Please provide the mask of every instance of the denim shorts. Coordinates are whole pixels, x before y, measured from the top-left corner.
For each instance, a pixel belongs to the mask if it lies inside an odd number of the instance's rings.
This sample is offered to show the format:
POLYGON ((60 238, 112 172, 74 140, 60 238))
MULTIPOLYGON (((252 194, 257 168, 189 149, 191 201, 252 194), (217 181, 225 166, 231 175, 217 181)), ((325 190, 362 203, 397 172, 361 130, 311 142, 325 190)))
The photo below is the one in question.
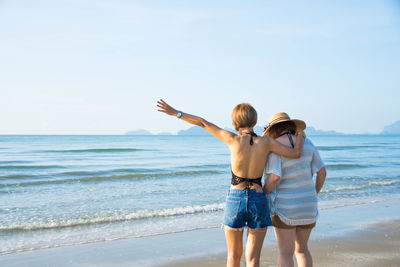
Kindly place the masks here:
POLYGON ((254 189, 230 189, 227 197, 225 210, 224 215, 223 224, 231 228, 237 229, 241 229, 246 226, 252 229, 262 229, 272 225, 272 221, 271 221, 267 198, 263 192, 258 192, 254 189))

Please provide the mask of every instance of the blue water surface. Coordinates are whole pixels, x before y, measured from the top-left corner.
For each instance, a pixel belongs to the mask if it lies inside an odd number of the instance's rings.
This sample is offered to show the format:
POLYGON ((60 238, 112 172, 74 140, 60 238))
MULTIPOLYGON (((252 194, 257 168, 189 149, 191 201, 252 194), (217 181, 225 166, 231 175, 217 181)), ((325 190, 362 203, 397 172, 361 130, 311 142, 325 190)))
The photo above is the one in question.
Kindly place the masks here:
MULTIPOLYGON (((230 184, 230 158, 228 146, 210 136, 14 136, 0 135, 0 254, 4 254, 33 249, 142 236, 204 228, 217 227, 221 222, 225 196, 230 184)), ((362 135, 338 135, 334 136, 313 136, 309 137, 318 148, 327 168, 328 176, 324 187, 319 197, 319 205, 321 209, 395 199, 400 197, 400 136, 362 135)))

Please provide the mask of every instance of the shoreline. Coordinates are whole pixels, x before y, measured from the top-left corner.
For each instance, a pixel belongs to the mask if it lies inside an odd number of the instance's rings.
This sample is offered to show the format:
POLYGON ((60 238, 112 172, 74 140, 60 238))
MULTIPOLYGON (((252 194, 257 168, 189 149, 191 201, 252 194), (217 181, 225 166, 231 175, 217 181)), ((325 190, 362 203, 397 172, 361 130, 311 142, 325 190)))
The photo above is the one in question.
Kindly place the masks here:
MULTIPOLYGON (((212 228, 174 233, 147 237, 126 239, 88 244, 67 246, 8 254, 0 256, 0 266, 8 266, 125 266, 129 265, 156 266, 218 266, 225 265, 226 248, 223 230, 218 228, 212 228)), ((369 262, 384 266, 394 266, 400 264, 400 215, 400 201, 391 201, 356 205, 320 210, 320 217, 310 239, 310 248, 316 266, 331 266, 348 264, 352 266, 369 266, 369 262), (388 258, 383 265, 379 263, 385 260, 384 255, 388 258)), ((269 227, 265 241, 261 258, 263 266, 276 265, 276 242, 272 227, 269 227)))
MULTIPOLYGON (((321 239, 312 238, 309 242, 309 248, 313 258, 313 266, 399 266, 400 262, 400 218, 392 218, 390 219, 382 219, 374 223, 370 223, 363 228, 350 233, 348 236, 340 238, 332 237, 321 239)), ((163 266, 191 266, 195 267, 206 266, 224 266, 226 263, 226 253, 208 257, 196 258, 188 260, 175 261, 163 266)), ((263 246, 261 255, 260 266, 277 266, 278 250, 276 244, 269 244, 263 246)), ((245 260, 242 255, 241 266, 245 266, 245 260)))

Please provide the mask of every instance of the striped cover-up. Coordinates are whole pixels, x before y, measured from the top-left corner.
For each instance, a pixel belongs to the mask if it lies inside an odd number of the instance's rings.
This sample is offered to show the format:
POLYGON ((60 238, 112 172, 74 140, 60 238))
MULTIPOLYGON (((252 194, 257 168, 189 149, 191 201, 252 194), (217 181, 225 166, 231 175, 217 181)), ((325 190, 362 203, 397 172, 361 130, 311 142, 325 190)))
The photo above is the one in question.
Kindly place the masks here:
POLYGON ((277 174, 280 178, 280 182, 274 190, 268 195, 271 212, 271 214, 276 214, 285 224, 292 225, 303 225, 315 223, 318 216, 317 197, 313 175, 322 168, 324 164, 317 150, 310 140, 306 137, 302 155, 299 159, 293 159, 282 157, 272 153, 269 156, 264 173, 266 180, 270 173, 277 174))

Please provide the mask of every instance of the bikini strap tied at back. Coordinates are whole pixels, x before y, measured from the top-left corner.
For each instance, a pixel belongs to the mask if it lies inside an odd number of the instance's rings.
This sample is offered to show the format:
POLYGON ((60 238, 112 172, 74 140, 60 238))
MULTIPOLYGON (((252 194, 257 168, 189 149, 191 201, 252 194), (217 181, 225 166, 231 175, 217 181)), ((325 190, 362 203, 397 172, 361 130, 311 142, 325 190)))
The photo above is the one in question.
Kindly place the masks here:
POLYGON ((279 137, 284 136, 282 135, 287 135, 291 144, 292 148, 296 147, 295 146, 292 138, 292 133, 288 132, 286 132, 282 133, 279 137))
POLYGON ((261 186, 262 188, 262 181, 261 183, 262 176, 258 178, 252 179, 248 178, 244 178, 236 176, 233 172, 234 171, 230 171, 232 172, 232 177, 231 184, 233 185, 237 185, 241 183, 245 182, 246 187, 244 188, 249 189, 251 185, 252 186, 254 185, 252 184, 257 184, 261 186))
POLYGON ((250 138, 250 145, 253 145, 254 141, 253 143, 253 137, 257 137, 257 134, 252 131, 250 133, 251 137, 250 138))

